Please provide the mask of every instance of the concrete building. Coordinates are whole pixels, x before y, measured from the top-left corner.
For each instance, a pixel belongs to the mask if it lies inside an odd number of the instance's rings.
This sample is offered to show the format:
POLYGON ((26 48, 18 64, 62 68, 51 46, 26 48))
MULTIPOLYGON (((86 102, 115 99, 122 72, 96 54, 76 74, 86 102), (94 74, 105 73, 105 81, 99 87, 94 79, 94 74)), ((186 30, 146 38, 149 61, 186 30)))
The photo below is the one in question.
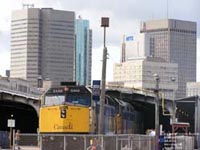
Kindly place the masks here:
POLYGON ((199 95, 200 97, 200 82, 188 82, 187 85, 187 96, 194 96, 199 95))
POLYGON ((139 34, 128 36, 124 36, 123 39, 122 45, 121 58, 121 62, 124 62, 130 59, 141 57, 150 56, 149 47, 150 47, 149 44, 149 39, 148 34, 143 33, 139 33, 139 34))
POLYGON ((91 76, 92 58, 92 31, 89 27, 89 22, 90 21, 82 19, 79 15, 79 19, 76 20, 75 28, 76 38, 76 51, 75 58, 76 64, 75 63, 76 72, 75 70, 76 82, 80 85, 91 85, 91 76))
POLYGON ((62 81, 74 81, 74 72, 75 68, 74 66, 75 44, 75 12, 55 10, 51 8, 27 8, 27 9, 12 11, 11 34, 11 70, 10 74, 11 78, 21 78, 29 81, 32 86, 38 86, 38 79, 44 79, 48 78, 52 81, 54 85, 58 85, 62 81))
POLYGON ((148 34, 150 42, 150 55, 154 56, 155 57, 160 57, 171 63, 177 63, 178 65, 178 89, 176 95, 176 97, 181 98, 186 96, 186 83, 189 82, 195 82, 196 80, 196 44, 197 26, 195 22, 185 21, 170 19, 166 19, 164 20, 156 20, 148 21, 141 23, 141 25, 140 32, 148 34))
POLYGON ((147 57, 145 58, 140 58, 132 59, 132 60, 121 63, 116 64, 114 65, 113 74, 113 78, 114 78, 113 82, 109 82, 107 86, 117 86, 131 88, 142 89, 151 90, 155 89, 156 83, 156 82, 153 76, 154 74, 158 74, 160 78, 159 88, 164 94, 166 99, 167 98, 173 99, 174 93, 177 89, 178 83, 177 85, 177 80, 172 82, 172 78, 177 79, 178 79, 178 65, 174 63, 169 63, 164 60, 160 58, 151 57, 147 57))

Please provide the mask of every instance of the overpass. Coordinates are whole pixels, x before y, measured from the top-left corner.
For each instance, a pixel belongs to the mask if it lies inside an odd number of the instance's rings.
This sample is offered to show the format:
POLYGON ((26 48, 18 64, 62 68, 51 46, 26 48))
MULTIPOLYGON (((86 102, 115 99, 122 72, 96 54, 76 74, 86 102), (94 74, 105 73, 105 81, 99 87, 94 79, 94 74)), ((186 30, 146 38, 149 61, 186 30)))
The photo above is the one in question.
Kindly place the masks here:
MULTIPOLYGON (((142 114, 143 124, 143 128, 144 132, 148 129, 154 129, 155 127, 155 95, 154 91, 137 89, 129 88, 110 88, 106 90, 106 94, 113 97, 117 98, 129 103, 138 111, 142 114)), ((162 104, 162 100, 161 97, 159 101, 160 107, 160 117, 159 115, 160 124, 164 124, 163 125, 164 130, 169 131, 171 131, 170 118, 171 116, 168 114, 172 114, 173 110, 173 102, 172 100, 164 99, 163 99, 165 102, 165 112, 166 110, 168 115, 161 115, 163 114, 161 104, 162 104)))
MULTIPOLYGON (((159 103, 160 105, 160 124, 163 124, 163 127, 165 131, 171 131, 170 118, 172 117, 173 111, 173 102, 175 102, 176 110, 176 117, 178 120, 178 122, 189 122, 190 126, 189 131, 193 133, 200 133, 200 97, 198 96, 193 96, 180 99, 173 99, 175 100, 165 99, 160 95, 159 103)), ((155 125, 155 94, 153 91, 123 88, 111 88, 106 90, 106 94, 117 98, 130 103, 134 106, 135 109, 143 113, 144 118, 143 118, 145 123, 144 125, 144 129, 151 128, 153 129, 155 125)))
POLYGON ((22 131, 20 132, 30 133, 37 132, 38 125, 39 111, 40 105, 39 94, 29 89, 29 91, 25 92, 15 87, 8 85, 10 86, 5 86, 5 84, 1 84, 0 87, 0 130, 7 131, 9 131, 9 128, 7 126, 7 119, 11 119, 11 115, 13 115, 13 119, 15 119, 15 129, 18 129, 22 131))

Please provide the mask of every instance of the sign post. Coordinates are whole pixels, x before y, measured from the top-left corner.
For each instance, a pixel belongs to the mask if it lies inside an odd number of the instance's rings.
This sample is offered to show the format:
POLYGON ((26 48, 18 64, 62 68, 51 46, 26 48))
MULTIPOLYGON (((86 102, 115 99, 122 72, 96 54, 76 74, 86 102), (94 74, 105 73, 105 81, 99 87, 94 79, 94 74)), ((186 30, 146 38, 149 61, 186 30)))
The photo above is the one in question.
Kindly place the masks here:
POLYGON ((96 109, 97 105, 97 101, 98 103, 100 99, 100 93, 101 93, 100 89, 100 85, 101 81, 99 80, 93 80, 92 91, 92 113, 93 111, 92 115, 93 117, 92 121, 93 119, 92 123, 93 127, 93 132, 97 133, 97 127, 98 123, 97 114, 97 107, 96 109))
POLYGON ((93 80, 92 93, 92 97, 93 101, 97 101, 95 102, 99 101, 100 97, 100 80, 93 80))
MULTIPOLYGON (((13 113, 11 116, 11 119, 8 119, 7 124, 7 125, 10 129, 10 149, 12 146, 12 128, 16 127, 15 126, 15 119, 13 119, 13 113)), ((14 144, 14 143, 13 142, 13 144, 14 144)))

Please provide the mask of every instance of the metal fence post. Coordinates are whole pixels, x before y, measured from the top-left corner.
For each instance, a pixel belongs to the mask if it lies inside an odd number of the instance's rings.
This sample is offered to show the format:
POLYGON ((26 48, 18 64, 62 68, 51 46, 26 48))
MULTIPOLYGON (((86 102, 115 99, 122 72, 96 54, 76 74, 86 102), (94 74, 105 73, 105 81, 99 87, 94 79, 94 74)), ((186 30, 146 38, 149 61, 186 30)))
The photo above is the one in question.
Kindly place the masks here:
POLYGON ((139 149, 141 149, 141 136, 139 136, 139 149))
POLYGON ((105 136, 101 135, 101 140, 102 150, 104 150, 104 137, 105 136))
POLYGON ((84 150, 88 149, 87 148, 86 137, 86 135, 82 138, 84 138, 84 150))
POLYGON ((122 144, 122 140, 120 140, 120 150, 122 149, 123 145, 122 144))
POLYGON ((66 150, 66 136, 64 134, 64 150, 66 150))
POLYGON ((39 148, 40 144, 40 137, 39 128, 37 128, 37 145, 39 148))
POLYGON ((40 142, 39 140, 40 144, 40 150, 44 149, 43 148, 42 143, 43 145, 42 140, 42 136, 43 135, 39 134, 40 142))
POLYGON ((11 142, 12 142, 12 139, 13 139, 13 143, 11 143, 11 148, 12 150, 15 150, 15 129, 12 130, 13 133, 12 133, 12 135, 11 135, 12 137, 11 137, 11 142), (13 136, 12 135, 13 135, 13 136))
POLYGON ((116 150, 118 150, 118 135, 116 135, 116 150))
POLYGON ((153 143, 152 142, 152 138, 149 137, 149 150, 151 150, 153 143))

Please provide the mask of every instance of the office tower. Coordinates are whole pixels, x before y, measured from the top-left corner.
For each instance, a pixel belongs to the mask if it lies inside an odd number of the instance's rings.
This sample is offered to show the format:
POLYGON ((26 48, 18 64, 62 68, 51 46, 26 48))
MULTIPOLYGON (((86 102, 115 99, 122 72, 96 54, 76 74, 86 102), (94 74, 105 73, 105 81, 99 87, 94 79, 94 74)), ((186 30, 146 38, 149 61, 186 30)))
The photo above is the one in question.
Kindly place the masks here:
POLYGON ((27 8, 27 9, 12 11, 11 34, 11 77, 17 78, 21 78, 29 81, 32 86, 38 86, 38 80, 40 79, 44 80, 47 79, 51 80, 53 85, 58 85, 62 81, 74 81, 74 64, 75 42, 75 13, 68 11, 55 10, 51 8, 27 8))
POLYGON ((139 34, 129 36, 125 36, 124 34, 123 39, 122 45, 121 58, 121 62, 124 62, 130 59, 141 57, 145 57, 150 55, 149 48, 149 39, 148 34, 143 33, 139 33, 139 34))
POLYGON ((140 89, 144 89, 151 90, 155 89, 155 86, 156 82, 154 77, 153 76, 155 73, 159 75, 160 80, 160 84, 159 86, 161 90, 164 94, 166 98, 173 99, 174 91, 178 90, 177 89, 178 83, 171 80, 171 77, 178 78, 178 65, 175 63, 169 63, 162 59, 163 58, 149 57, 145 57, 141 58, 135 58, 122 63, 117 63, 114 65, 113 72, 113 82, 109 82, 107 86, 115 86, 140 89))
POLYGON ((197 26, 195 22, 185 21, 170 19, 166 19, 164 20, 154 20, 141 23, 141 25, 140 32, 148 34, 150 39, 150 55, 154 56, 155 57, 160 57, 164 59, 168 62, 177 63, 178 65, 178 89, 176 93, 176 98, 181 98, 186 96, 186 83, 188 82, 192 82, 196 81, 196 42, 197 26))
POLYGON ((91 74, 92 56, 92 30, 89 29, 89 22, 90 21, 82 19, 79 15, 79 17, 76 21, 75 27, 76 39, 76 47, 75 62, 76 60, 75 70, 76 82, 80 85, 90 85, 91 83, 91 74))

